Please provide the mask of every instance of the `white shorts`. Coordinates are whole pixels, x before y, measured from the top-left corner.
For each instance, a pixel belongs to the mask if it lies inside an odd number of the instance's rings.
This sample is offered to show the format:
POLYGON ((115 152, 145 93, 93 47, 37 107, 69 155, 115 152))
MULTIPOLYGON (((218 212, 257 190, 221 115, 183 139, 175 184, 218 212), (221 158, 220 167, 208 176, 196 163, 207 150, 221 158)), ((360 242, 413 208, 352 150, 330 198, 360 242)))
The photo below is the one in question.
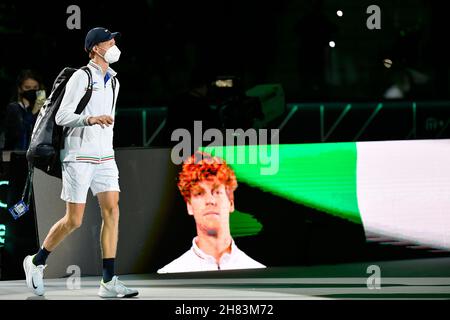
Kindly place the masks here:
POLYGON ((86 203, 88 189, 90 188, 94 196, 101 192, 112 191, 120 191, 119 184, 119 173, 115 160, 110 160, 100 164, 96 164, 84 162, 62 162, 62 184, 61 199, 67 202, 78 203, 86 203))

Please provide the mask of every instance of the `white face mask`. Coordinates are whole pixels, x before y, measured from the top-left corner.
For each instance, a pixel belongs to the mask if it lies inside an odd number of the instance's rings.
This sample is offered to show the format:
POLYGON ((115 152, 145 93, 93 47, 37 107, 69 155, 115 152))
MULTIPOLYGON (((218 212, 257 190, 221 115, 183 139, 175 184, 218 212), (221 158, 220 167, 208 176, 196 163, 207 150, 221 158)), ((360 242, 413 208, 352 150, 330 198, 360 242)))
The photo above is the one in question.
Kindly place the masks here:
POLYGON ((106 51, 105 55, 103 57, 107 63, 111 64, 116 62, 119 60, 121 53, 121 52, 116 45, 114 45, 106 51))

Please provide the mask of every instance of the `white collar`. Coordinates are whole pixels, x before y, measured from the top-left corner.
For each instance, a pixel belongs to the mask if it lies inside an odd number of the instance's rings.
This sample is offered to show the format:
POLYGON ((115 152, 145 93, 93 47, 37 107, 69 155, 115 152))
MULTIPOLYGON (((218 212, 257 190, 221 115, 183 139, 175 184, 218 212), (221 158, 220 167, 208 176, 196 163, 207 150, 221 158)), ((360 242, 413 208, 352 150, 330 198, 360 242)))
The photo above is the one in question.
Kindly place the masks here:
MULTIPOLYGON (((191 248, 196 255, 203 259, 207 260, 211 260, 216 261, 216 259, 212 256, 207 254, 200 249, 196 243, 196 241, 198 237, 197 236, 193 238, 192 244, 192 248, 191 248)), ((230 256, 236 253, 238 249, 237 248, 237 247, 232 237, 231 250, 231 252, 229 253, 224 253, 220 258, 221 261, 222 259, 222 258, 226 256, 230 256)))
MULTIPOLYGON (((92 60, 90 60, 88 65, 89 65, 97 70, 100 70, 98 71, 102 72, 102 68, 98 65, 92 60)), ((112 68, 108 66, 107 72, 113 77, 115 77, 117 74, 112 68)))

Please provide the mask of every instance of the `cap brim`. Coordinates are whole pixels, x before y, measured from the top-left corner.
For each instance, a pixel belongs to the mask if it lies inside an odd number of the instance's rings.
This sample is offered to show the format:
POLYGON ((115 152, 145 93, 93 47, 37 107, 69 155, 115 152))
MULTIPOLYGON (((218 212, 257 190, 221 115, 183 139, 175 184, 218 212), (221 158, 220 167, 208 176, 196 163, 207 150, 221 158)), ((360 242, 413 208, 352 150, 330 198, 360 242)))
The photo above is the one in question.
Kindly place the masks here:
POLYGON ((111 34, 111 39, 120 39, 121 35, 121 33, 119 32, 114 32, 112 33, 111 34))

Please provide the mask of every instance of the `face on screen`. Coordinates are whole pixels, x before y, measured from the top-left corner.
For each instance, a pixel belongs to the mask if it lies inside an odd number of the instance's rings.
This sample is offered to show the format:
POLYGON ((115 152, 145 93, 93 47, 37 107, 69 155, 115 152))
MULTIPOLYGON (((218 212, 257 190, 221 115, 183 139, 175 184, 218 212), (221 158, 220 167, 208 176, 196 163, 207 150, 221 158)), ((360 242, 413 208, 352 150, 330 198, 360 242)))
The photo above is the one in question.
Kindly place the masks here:
POLYGON ((216 180, 210 181, 203 181, 192 187, 190 203, 187 204, 187 208, 190 215, 193 215, 197 225, 197 227, 208 232, 218 231, 224 228, 229 229, 229 214, 234 211, 234 203, 227 196, 225 185, 220 183, 216 180))

